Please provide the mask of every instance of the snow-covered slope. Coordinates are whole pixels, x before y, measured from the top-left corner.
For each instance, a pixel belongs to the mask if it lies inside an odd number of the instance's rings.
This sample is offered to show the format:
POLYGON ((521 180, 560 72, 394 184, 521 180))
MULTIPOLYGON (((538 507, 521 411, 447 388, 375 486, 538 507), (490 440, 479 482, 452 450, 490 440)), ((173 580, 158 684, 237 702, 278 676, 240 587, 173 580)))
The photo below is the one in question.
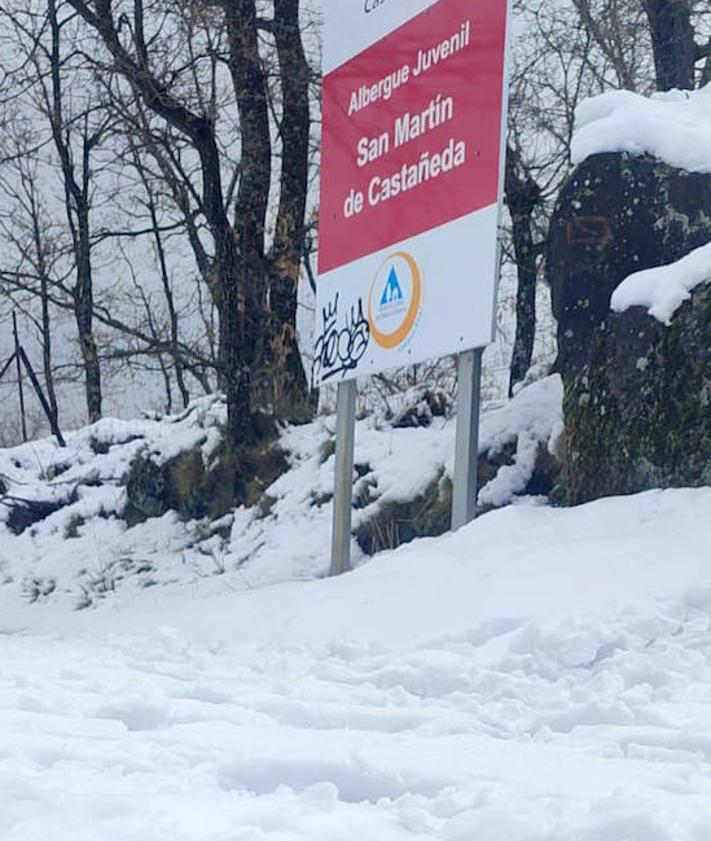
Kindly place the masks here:
POLYGON ((96 611, 67 612, 60 602, 26 607, 0 593, 0 838, 14 841, 356 841, 706 841, 711 835, 711 539, 711 489, 656 492, 561 511, 528 502, 491 513, 456 535, 420 542, 381 556, 341 579, 288 583, 234 593, 225 577, 119 594, 96 611))
MULTIPOLYGON (((69 608, 88 606, 119 590, 140 591, 159 585, 187 584, 193 588, 215 576, 223 577, 228 586, 239 589, 282 581, 320 577, 328 571, 334 460, 332 441, 334 418, 326 416, 309 425, 285 429, 280 440, 291 466, 267 491, 269 506, 242 507, 216 523, 182 521, 174 511, 129 528, 121 515, 126 505, 126 479, 133 460, 140 457, 161 466, 185 451, 196 451, 208 464, 220 442, 220 425, 224 420, 224 405, 218 398, 204 398, 179 416, 128 421, 106 420, 67 436, 67 449, 60 449, 51 438, 0 452, 0 480, 6 487, 6 498, 62 503, 62 507, 15 536, 8 527, 9 510, 0 493, 0 590, 18 601, 61 602, 69 608)), ((411 501, 451 471, 454 447, 454 422, 436 417, 429 427, 398 429, 372 415, 357 423, 356 458, 359 478, 354 493, 364 501, 355 515, 355 526, 372 518, 386 505, 411 501)), ((555 438, 561 427, 562 384, 558 375, 530 384, 511 401, 488 409, 482 418, 481 451, 512 446, 514 457, 482 491, 482 504, 500 506, 524 491, 533 470, 537 448, 555 438)))

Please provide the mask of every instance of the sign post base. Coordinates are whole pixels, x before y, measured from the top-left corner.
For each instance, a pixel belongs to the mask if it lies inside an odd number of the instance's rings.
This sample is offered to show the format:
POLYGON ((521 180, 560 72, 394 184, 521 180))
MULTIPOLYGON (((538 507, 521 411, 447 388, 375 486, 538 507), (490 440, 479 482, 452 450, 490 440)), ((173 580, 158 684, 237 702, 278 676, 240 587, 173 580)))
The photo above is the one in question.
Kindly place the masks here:
POLYGON ((452 530, 456 531, 471 522, 476 517, 480 404, 481 400, 481 382, 483 349, 475 349, 458 354, 458 382, 455 461, 453 489, 452 518, 452 530))
POLYGON ((337 398, 336 450, 335 457, 335 484, 333 518, 332 542, 330 575, 334 576, 342 574, 351 570, 351 533, 355 424, 357 382, 355 379, 339 384, 337 398))

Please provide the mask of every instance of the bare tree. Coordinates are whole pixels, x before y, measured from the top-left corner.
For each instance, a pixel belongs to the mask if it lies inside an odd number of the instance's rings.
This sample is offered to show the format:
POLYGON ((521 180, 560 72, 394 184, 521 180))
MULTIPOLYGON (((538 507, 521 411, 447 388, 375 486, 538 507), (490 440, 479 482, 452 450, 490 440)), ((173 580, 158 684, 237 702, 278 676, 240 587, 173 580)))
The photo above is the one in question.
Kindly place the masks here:
POLYGON ((306 228, 305 221, 309 167, 310 113, 309 90, 311 74, 300 35, 299 0, 275 0, 273 30, 278 57, 279 77, 281 85, 281 117, 278 128, 282 146, 280 186, 280 199, 269 262, 269 339, 265 369, 271 372, 272 393, 271 401, 284 414, 305 411, 308 386, 300 354, 296 326, 298 288, 305 247, 306 228))
POLYGON ((41 141, 35 152, 47 157, 50 145, 54 147, 60 173, 69 245, 68 255, 73 261, 74 278, 70 292, 84 374, 87 411, 90 422, 101 417, 102 393, 99 354, 93 328, 94 290, 91 220, 95 190, 96 166, 94 155, 111 124, 96 109, 86 85, 75 85, 77 71, 74 60, 77 51, 76 32, 72 19, 60 13, 61 1, 48 0, 43 4, 31 2, 0 6, 0 15, 8 25, 6 46, 12 38, 13 47, 19 54, 16 65, 8 71, 13 84, 11 96, 23 96, 37 119, 45 124, 49 132, 49 145, 41 141))
POLYGON ((81 114, 69 116, 65 114, 63 68, 65 59, 62 53, 62 31, 67 21, 59 21, 56 0, 47 0, 47 11, 51 34, 51 45, 49 50, 50 84, 42 88, 54 143, 61 165, 65 194, 65 211, 72 238, 76 275, 73 291, 74 309, 82 358, 84 366, 87 407, 90 423, 98 420, 102 413, 101 373, 97 343, 93 332, 94 298, 91 229, 92 189, 92 155, 111 124, 105 118, 93 121, 94 112, 90 103, 81 114), (75 161, 74 134, 77 149, 75 161))
MULTIPOLYGON (((226 160, 217 131, 218 117, 198 88, 186 91, 190 61, 168 70, 159 33, 147 38, 146 19, 155 9, 138 0, 125 4, 132 14, 117 16, 109 0, 69 0, 71 5, 98 36, 111 57, 110 72, 118 72, 145 107, 188 143, 200 162, 200 185, 182 183, 180 192, 192 193, 210 236, 211 248, 205 255, 210 290, 220 316, 219 380, 227 396, 229 433, 234 443, 248 441, 260 436, 259 407, 254 395, 254 377, 269 355, 266 350, 272 338, 284 338, 284 346, 295 348, 295 266, 301 261, 306 184, 302 135, 308 139, 308 108, 304 109, 302 76, 305 62, 300 44, 297 0, 275 2, 274 17, 264 22, 258 15, 255 0, 213 0, 186 4, 187 13, 218 11, 225 34, 224 54, 219 57, 229 73, 237 112, 240 152, 232 212, 228 214, 230 189, 222 170, 226 160), (273 179, 273 154, 268 81, 260 48, 260 33, 263 29, 272 33, 277 45, 282 85, 282 171, 279 207, 272 255, 267 251, 267 218, 273 179)), ((297 366, 284 367, 282 355, 279 366, 271 365, 272 373, 288 380, 291 368, 302 381, 294 390, 305 398, 305 378, 297 366)))
POLYGON ((514 385, 523 381, 530 367, 534 349, 536 326, 536 289, 537 285, 539 248, 535 242, 534 213, 543 199, 540 187, 525 167, 520 149, 509 144, 507 152, 505 183, 506 202, 511 216, 513 246, 517 269, 516 330, 510 371, 510 395, 514 385))
POLYGON ((696 82, 696 57, 697 49, 691 17, 692 12, 690 0, 642 0, 649 23, 656 70, 656 83, 658 90, 663 91, 675 88, 684 89, 694 89, 696 82))
POLYGON ((13 246, 16 262, 14 275, 30 272, 34 278, 34 283, 5 289, 6 295, 14 288, 14 294, 9 294, 12 303, 23 311, 28 320, 36 327, 42 354, 42 369, 48 409, 48 419, 53 430, 59 427, 59 414, 55 382, 55 364, 53 356, 53 326, 50 308, 50 292, 56 265, 61 258, 58 243, 39 191, 37 169, 28 149, 27 137, 15 136, 17 152, 10 163, 15 179, 1 179, 2 191, 12 202, 13 212, 0 220, 0 230, 6 243, 13 246), (31 305, 35 297, 40 301, 40 313, 35 317, 31 305))

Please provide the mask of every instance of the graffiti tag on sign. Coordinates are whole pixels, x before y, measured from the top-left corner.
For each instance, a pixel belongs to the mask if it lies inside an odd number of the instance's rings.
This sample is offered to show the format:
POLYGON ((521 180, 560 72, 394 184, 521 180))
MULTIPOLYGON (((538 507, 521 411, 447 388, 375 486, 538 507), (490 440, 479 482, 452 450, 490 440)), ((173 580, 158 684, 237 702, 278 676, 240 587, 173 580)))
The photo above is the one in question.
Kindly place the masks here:
POLYGON ((312 376, 314 382, 324 382, 354 370, 366 352, 370 339, 370 327, 364 315, 364 305, 361 297, 339 321, 339 294, 322 310, 322 331, 316 342, 312 376))

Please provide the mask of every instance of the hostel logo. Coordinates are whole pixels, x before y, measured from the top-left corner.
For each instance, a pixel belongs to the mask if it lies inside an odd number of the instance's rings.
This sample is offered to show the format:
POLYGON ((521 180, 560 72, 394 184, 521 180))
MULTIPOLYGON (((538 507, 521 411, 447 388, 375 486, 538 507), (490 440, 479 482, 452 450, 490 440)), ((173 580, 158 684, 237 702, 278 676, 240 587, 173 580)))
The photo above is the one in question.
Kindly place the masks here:
POLYGON ((414 258, 408 252, 396 252, 388 257, 381 265, 371 287, 368 303, 368 319, 371 337, 383 349, 396 349, 406 341, 413 329, 420 311, 422 299, 422 278, 420 269, 414 258))
POLYGON ((387 283, 383 291, 380 303, 381 308, 386 306, 404 301, 404 296, 395 267, 391 265, 387 283))

